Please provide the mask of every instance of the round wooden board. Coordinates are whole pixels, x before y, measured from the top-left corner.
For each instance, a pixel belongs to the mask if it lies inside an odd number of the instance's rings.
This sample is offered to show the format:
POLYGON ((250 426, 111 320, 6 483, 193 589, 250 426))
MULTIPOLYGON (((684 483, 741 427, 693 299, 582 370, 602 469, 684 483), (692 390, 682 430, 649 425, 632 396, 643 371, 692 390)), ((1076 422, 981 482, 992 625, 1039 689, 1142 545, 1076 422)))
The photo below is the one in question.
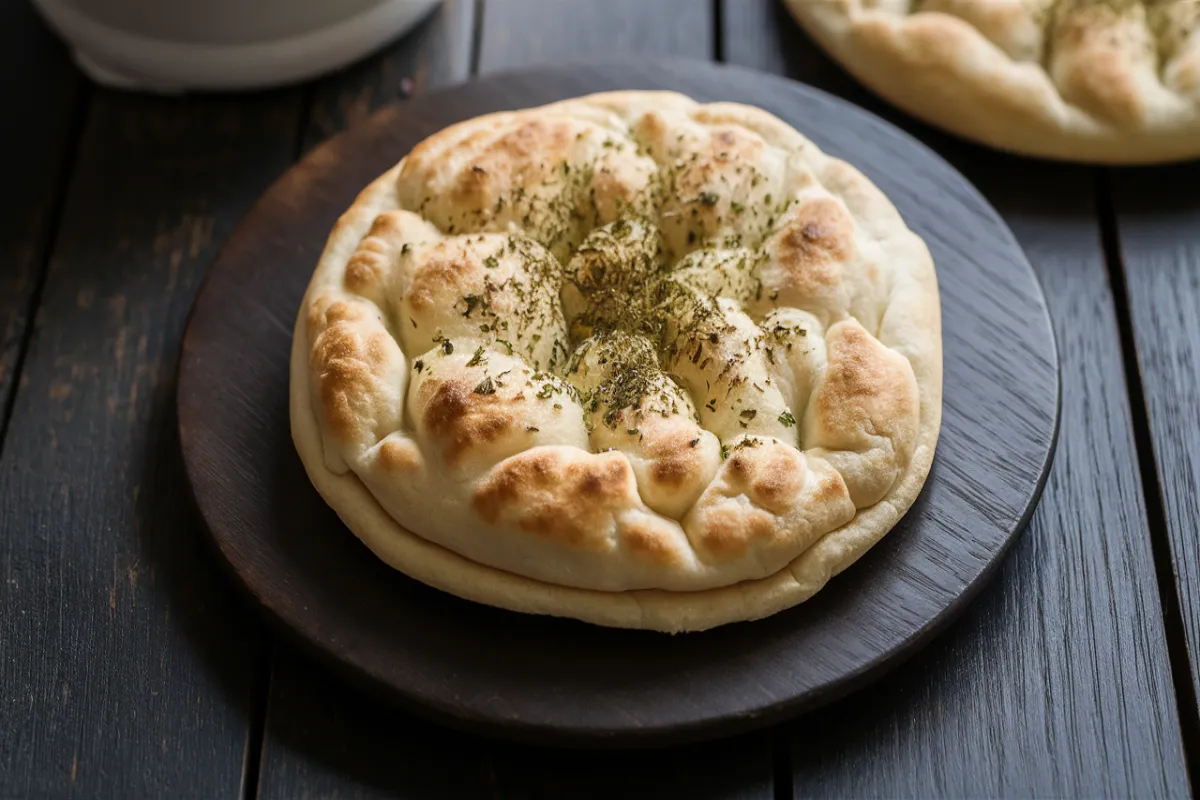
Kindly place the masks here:
POLYGON ((697 62, 665 61, 545 69, 500 75, 391 107, 312 152, 268 190, 229 240, 196 300, 183 348, 177 395, 183 452, 197 504, 224 558, 268 612, 348 673, 411 709, 474 731, 548 744, 625 746, 675 743, 744 731, 813 708, 872 680, 929 640, 978 592, 1027 520, 1044 484, 1059 425, 1058 355, 1042 292, 1026 257, 998 215, 963 177, 920 143, 871 115, 814 89, 758 73, 697 62), (384 565, 346 529, 310 485, 290 438, 288 415, 289 347, 298 305, 332 224, 360 190, 425 137, 462 118, 612 89, 673 89, 701 101, 730 100, 761 106, 796 126, 827 152, 850 161, 881 187, 931 248, 938 271, 943 308, 945 369, 944 421, 934 468, 917 503, 883 541, 807 603, 764 620, 678 636, 600 628, 573 621, 516 614, 463 601, 421 585, 384 565))

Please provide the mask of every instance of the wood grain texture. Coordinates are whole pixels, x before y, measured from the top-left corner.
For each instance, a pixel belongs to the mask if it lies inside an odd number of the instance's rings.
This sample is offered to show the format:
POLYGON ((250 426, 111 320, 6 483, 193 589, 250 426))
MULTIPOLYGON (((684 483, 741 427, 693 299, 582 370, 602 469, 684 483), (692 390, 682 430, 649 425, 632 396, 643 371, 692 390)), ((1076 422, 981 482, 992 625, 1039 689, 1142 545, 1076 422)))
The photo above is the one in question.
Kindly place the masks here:
POLYGON ((510 73, 387 110, 313 152, 271 188, 230 239, 197 302, 186 337, 180 379, 180 423, 191 485, 221 552, 266 608, 342 668, 409 707, 455 725, 530 741, 611 746, 684 741, 748 730, 831 699, 868 681, 928 639, 974 595, 1018 530, 1040 489, 1057 420, 1058 372, 1049 320, 1033 274, 1011 234, 962 177, 910 139, 849 106, 786 81, 688 60, 510 73), (455 121, 507 107, 527 106, 616 87, 680 90, 702 101, 739 98, 803 125, 822 149, 851 158, 899 207, 945 269, 939 276, 946 326, 971 333, 945 341, 947 384, 939 457, 921 498, 885 540, 803 606, 759 622, 678 637, 600 628, 565 620, 507 613, 428 589, 387 568, 343 528, 307 482, 291 444, 287 408, 291 320, 331 225, 363 187, 429 134, 455 121))
POLYGON ((199 532, 179 458, 173 384, 180 337, 195 291, 221 240, 266 184, 290 162, 298 119, 298 92, 223 99, 142 98, 98 90, 91 103, 0 467, 0 699, 0 797, 239 797, 243 775, 253 681, 262 636, 199 532))
POLYGON ((0 107, 5 121, 0 126, 0 153, 5 158, 4 190, 0 197, 0 450, 20 351, 25 341, 36 290, 46 262, 47 249, 63 184, 63 172, 71 158, 82 90, 81 82, 64 49, 38 20, 28 2, 0 2, 0 76, 0 107))
POLYGON ((417 96, 431 89, 466 80, 470 73, 476 5, 475 0, 442 0, 428 18, 381 53, 356 63, 336 73, 321 78, 310 87, 311 101, 302 134, 302 152, 307 150, 349 126, 363 121, 377 108, 400 97, 417 96))
MULTIPOLYGON (((1170 556, 1166 578, 1179 603, 1167 603, 1167 612, 1180 618, 1167 621, 1183 635, 1174 643, 1190 674, 1191 693, 1180 706, 1190 718, 1189 736, 1200 737, 1200 720, 1196 720, 1196 699, 1200 694, 1200 534, 1200 369, 1200 163, 1155 169, 1110 171, 1110 184, 1130 316, 1165 522, 1164 539, 1170 556)), ((1200 739, 1191 738, 1193 784, 1200 779, 1200 739)))
POLYGON ((620 751, 607 753, 601 758, 597 754, 502 745, 494 746, 486 762, 499 790, 496 795, 506 798, 578 798, 582 800, 685 798, 699 800, 769 800, 774 797, 770 742, 766 736, 752 735, 664 750, 620 751))
MULTIPOLYGON (((486 796, 495 792, 486 772, 485 749, 475 740, 434 727, 371 701, 311 664, 296 648, 280 643, 273 653, 268 706, 263 727, 257 792, 258 798, 287 800, 302 796, 326 798, 486 796)), ((476 0, 445 0, 422 24, 381 53, 321 79, 308 88, 310 103, 301 127, 301 148, 303 152, 351 125, 360 124, 380 106, 464 80, 470 75, 477 8, 476 0)))
POLYGON ((393 797, 398 798, 495 797, 495 787, 487 769, 483 743, 411 718, 368 698, 354 688, 312 663, 304 652, 282 642, 276 646, 257 800, 291 800, 302 797, 342 800, 393 797))
POLYGON ((731 61, 785 74, 836 93, 896 121, 942 153, 976 183, 1012 226, 1043 281, 1055 325, 1062 359, 1063 411, 1059 449, 1046 491, 1030 525, 992 588, 946 635, 876 687, 815 715, 796 729, 793 746, 795 796, 1138 796, 1186 796, 1188 790, 1113 307, 1100 244, 1094 172, 1009 158, 935 132, 876 101, 822 55, 796 28, 778 2, 731 0, 725 4, 725 52, 731 61))
POLYGON ((268 738, 258 799, 285 800, 304 796, 325 799, 492 797, 511 798, 567 797, 585 799, 688 797, 698 800, 768 800, 772 797, 770 749, 761 738, 659 751, 606 753, 601 760, 594 755, 502 744, 446 730, 382 705, 310 661, 303 652, 286 645, 279 649, 271 684, 268 738))
POLYGON ((479 74, 535 65, 601 59, 611 60, 623 55, 647 57, 678 56, 706 59, 714 57, 714 17, 712 4, 705 0, 540 0, 485 0, 479 62, 479 74))

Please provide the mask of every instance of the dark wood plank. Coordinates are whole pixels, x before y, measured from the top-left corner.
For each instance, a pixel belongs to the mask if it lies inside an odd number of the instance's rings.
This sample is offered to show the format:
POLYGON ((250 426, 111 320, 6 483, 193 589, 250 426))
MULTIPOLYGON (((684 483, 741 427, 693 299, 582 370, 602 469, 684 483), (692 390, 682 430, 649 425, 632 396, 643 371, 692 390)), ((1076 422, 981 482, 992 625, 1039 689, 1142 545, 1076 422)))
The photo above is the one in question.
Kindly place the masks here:
POLYGON ((725 3, 725 53, 730 61, 791 76, 846 97, 903 124, 954 162, 984 192, 1012 226, 1042 278, 1055 324, 1062 364, 1062 426, 1054 470, 1033 521, 995 583, 953 629, 881 684, 810 718, 796 728, 793 750, 795 796, 1186 796, 1188 789, 1114 313, 1095 212, 1095 172, 1017 160, 950 139, 883 107, 820 54, 773 0, 730 0, 725 3))
MULTIPOLYGON (((485 747, 470 738, 444 731, 379 706, 311 664, 293 648, 281 643, 274 654, 257 792, 264 800, 305 796, 327 798, 477 796, 491 791, 485 771, 485 747)), ((303 151, 362 120, 383 104, 465 80, 470 74, 476 16, 475 0, 446 0, 425 22, 382 53, 319 80, 310 88, 311 102, 302 130, 303 151)))
POLYGON ((63 184, 63 172, 71 158, 83 86, 64 49, 35 16, 29 2, 0 3, 0 97, 5 123, 0 126, 0 151, 3 155, 5 188, 0 200, 0 448, 21 349, 31 318, 36 291, 46 260, 46 253, 63 184))
POLYGON ((391 707, 378 703, 311 662, 305 654, 285 643, 276 644, 258 796, 259 800, 290 800, 305 797, 339 800, 392 797, 401 798, 494 797, 494 778, 488 771, 484 743, 396 713, 391 707))
POLYGON ((99 91, 92 100, 0 466, 0 637, 0 694, 6 705, 0 720, 0 797, 240 797, 262 633, 213 559, 192 509, 179 455, 173 384, 180 337, 195 290, 224 236, 265 186, 291 162, 301 97, 295 91, 233 98, 162 99, 99 91))
POLYGON ((578 798, 584 800, 683 798, 702 800, 768 800, 773 797, 772 752, 767 738, 758 735, 663 750, 628 751, 603 754, 496 746, 486 762, 498 788, 497 795, 506 798, 578 798))
POLYGON ((280 647, 272 680, 268 737, 259 799, 308 797, 333 799, 481 797, 513 798, 568 797, 584 799, 681 797, 762 800, 772 797, 770 751, 759 739, 751 746, 737 741, 660 751, 591 754, 508 745, 452 732, 409 717, 369 698, 313 663, 302 653, 286 645, 280 647))
POLYGON ((1200 690, 1200 528, 1200 381, 1200 163, 1151 169, 1111 171, 1109 177, 1131 326, 1159 489, 1156 501, 1162 515, 1160 575, 1168 600, 1166 604, 1168 632, 1178 656, 1176 681, 1185 722, 1185 740, 1190 746, 1193 787, 1200 785, 1200 720, 1196 712, 1200 690))
POLYGON ((684 56, 708 60, 714 57, 714 17, 712 4, 704 0, 606 0, 486 0, 478 68, 481 74, 534 65, 601 59, 613 60, 623 55, 656 56, 684 56))
POLYGON ((345 128, 362 121, 381 105, 395 100, 466 80, 470 73, 475 17, 475 0, 442 0, 441 4, 420 25, 382 52, 317 81, 312 88, 312 99, 303 135, 302 150, 307 150, 345 128))

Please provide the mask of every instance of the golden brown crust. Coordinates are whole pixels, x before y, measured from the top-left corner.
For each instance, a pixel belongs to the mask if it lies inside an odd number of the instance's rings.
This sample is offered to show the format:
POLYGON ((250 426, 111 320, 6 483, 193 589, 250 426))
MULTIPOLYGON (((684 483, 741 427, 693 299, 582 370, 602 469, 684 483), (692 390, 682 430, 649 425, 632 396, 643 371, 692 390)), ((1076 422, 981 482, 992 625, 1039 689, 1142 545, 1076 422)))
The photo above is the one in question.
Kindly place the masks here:
POLYGON ((624 514, 617 524, 617 539, 619 545, 632 554, 639 560, 654 565, 678 567, 685 562, 679 543, 677 533, 659 519, 642 514, 624 514))
POLYGON ((919 389, 909 361, 880 343, 852 319, 832 326, 826 337, 828 366, 823 380, 815 389, 805 422, 806 438, 841 474, 857 507, 867 507, 881 500, 892 487, 910 461, 920 425, 919 389))
POLYGON ((506 230, 510 225, 517 226, 560 258, 565 256, 591 227, 615 220, 621 208, 645 203, 654 164, 631 147, 605 147, 612 133, 597 123, 565 115, 493 114, 489 127, 455 127, 425 141, 409 154, 398 177, 399 200, 405 208, 416 210, 447 234, 506 230))
MULTIPOLYGON (((841 476, 827 464, 777 440, 746 436, 738 445, 746 445, 725 461, 716 478, 689 514, 683 525, 700 558, 708 563, 737 560, 751 555, 773 568, 770 558, 794 549, 805 550, 822 535, 853 518, 855 510, 841 476), (779 524, 780 519, 789 521, 784 527, 779 524)), ((763 574, 770 574, 775 569, 767 568, 763 574)))
POLYGON ((1048 10, 1054 0, 940 0, 923 0, 919 7, 923 13, 939 12, 966 21, 1017 62, 1039 62, 1042 58, 1045 45, 1045 32, 1039 18, 1048 10))
POLYGON ((844 293, 843 266, 852 256, 854 249, 854 221, 842 204, 827 196, 819 196, 799 203, 768 245, 773 256, 772 263, 781 276, 769 282, 780 291, 781 302, 794 307, 815 311, 834 305, 845 305, 844 293))
POLYGON ((297 446, 315 483, 353 529, 381 558, 426 582, 506 607, 661 630, 694 629, 769 613, 804 599, 883 535, 915 497, 928 470, 940 423, 941 363, 936 281, 927 250, 884 197, 857 170, 825 156, 791 127, 759 110, 725 102, 701 107, 678 94, 637 92, 600 95, 534 110, 496 114, 451 127, 423 143, 367 189, 336 225, 297 319, 292 412, 297 446))
POLYGON ((707 562, 728 560, 745 555, 754 544, 769 543, 773 537, 776 529, 775 518, 769 513, 758 508, 745 509, 731 503, 726 503, 707 511, 704 525, 694 540, 698 554, 707 562))
POLYGON ((803 486, 807 471, 805 462, 800 452, 781 448, 773 448, 770 456, 766 458, 751 459, 741 452, 729 459, 729 469, 731 476, 736 476, 741 489, 751 502, 773 513, 783 513, 787 503, 803 486))
POLYGON ((887 435, 907 421, 915 432, 918 407, 915 385, 907 362, 882 346, 855 321, 847 321, 832 328, 826 338, 828 366, 824 382, 815 393, 810 409, 830 429, 842 432, 869 430, 878 435, 887 435))
POLYGON ((1196 64, 1200 63, 1200 4, 1189 0, 961 0, 787 0, 793 15, 829 52, 869 87, 910 113, 953 132, 1002 149, 1055 159, 1116 163, 1147 163, 1179 160, 1200 156, 1200 96, 1195 91, 1196 64))
POLYGON ((1050 66, 1051 73, 1065 100, 1120 127, 1139 127, 1147 124, 1150 111, 1147 98, 1140 90, 1139 71, 1147 59, 1153 57, 1154 45, 1150 32, 1143 22, 1121 14, 1113 7, 1097 6, 1083 7, 1075 13, 1065 14, 1054 32, 1052 44, 1055 53, 1050 66))
POLYGON ((464 452, 492 443, 516 427, 516 417, 495 394, 485 395, 474 392, 474 387, 461 380, 452 380, 440 384, 426 383, 422 387, 424 405, 423 420, 425 427, 442 443, 443 455, 449 465, 456 465, 464 452))
POLYGON ((386 438, 380 443, 376 459, 376 463, 383 472, 389 474, 403 474, 410 473, 420 468, 423 464, 420 450, 412 440, 404 437, 393 434, 386 438))
POLYGON ((605 550, 613 547, 618 513, 640 506, 633 473, 626 458, 616 453, 585 455, 567 454, 557 449, 526 451, 501 463, 474 493, 472 503, 483 519, 494 525, 502 520, 516 524, 521 530, 588 550, 605 550))
POLYGON ((652 438, 650 444, 646 449, 647 460, 651 463, 650 477, 655 486, 669 490, 677 490, 696 475, 702 472, 704 467, 704 460, 699 448, 701 431, 698 426, 689 426, 685 424, 674 430, 652 438))
POLYGON ((370 324, 368 312, 357 306, 335 301, 325 307, 324 319, 326 327, 317 334, 312 346, 311 366, 325 430, 332 436, 346 441, 360 441, 387 422, 379 417, 391 418, 386 409, 380 409, 378 399, 392 394, 391 382, 403 367, 403 356, 393 339, 379 326, 370 324))
POLYGON ((568 397, 551 403, 541 403, 535 395, 544 383, 534 381, 535 370, 518 359, 488 350, 481 340, 458 340, 459 349, 448 354, 441 344, 414 361, 414 370, 420 365, 409 392, 409 402, 418 440, 440 455, 440 461, 451 474, 460 475, 478 465, 489 465, 512 454, 542 443, 560 443, 547 436, 564 435, 563 443, 578 443, 583 441, 581 411, 568 397), (574 423, 566 427, 558 422, 574 423))

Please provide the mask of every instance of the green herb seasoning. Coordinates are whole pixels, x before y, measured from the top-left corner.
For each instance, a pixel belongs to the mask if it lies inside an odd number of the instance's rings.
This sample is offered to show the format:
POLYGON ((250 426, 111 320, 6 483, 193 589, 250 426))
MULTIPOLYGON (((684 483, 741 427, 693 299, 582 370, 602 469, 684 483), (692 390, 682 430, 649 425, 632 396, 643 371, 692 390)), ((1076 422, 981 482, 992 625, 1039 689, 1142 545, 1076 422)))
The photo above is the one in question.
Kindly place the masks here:
MULTIPOLYGON (((647 414, 700 416, 674 370, 707 386, 704 407, 712 412, 750 388, 745 363, 752 358, 775 360, 773 340, 790 348, 790 337, 805 333, 781 325, 748 338, 727 320, 720 296, 761 303, 767 291, 757 273, 767 255, 758 249, 761 239, 790 204, 766 194, 762 203, 740 193, 767 180, 750 165, 737 164, 709 173, 711 162, 736 158, 733 141, 700 159, 704 141, 679 139, 654 156, 657 166, 643 189, 615 198, 610 190, 615 172, 628 170, 624 138, 579 132, 569 158, 532 166, 515 187, 488 201, 479 220, 457 220, 465 230, 501 230, 517 222, 525 227, 524 234, 511 236, 482 262, 486 277, 458 307, 491 342, 525 358, 535 370, 525 385, 533 395, 562 410, 561 393, 580 404, 588 430, 599 424, 641 438, 640 422, 647 414), (673 233, 665 239, 658 229, 658 211, 671 197, 680 203, 673 233), (683 239, 689 248, 683 262, 671 263, 678 255, 666 245, 683 239), (602 226, 601 206, 619 218, 602 226), (597 191, 605 193, 605 204, 598 204, 597 191), (564 301, 573 318, 563 319, 564 301)), ((478 394, 491 394, 504 384, 488 375, 475 387, 478 394)), ((757 409, 741 408, 736 419, 745 428, 757 419, 757 409)), ((466 366, 486 366, 486 345, 476 349, 466 366)), ((656 145, 629 141, 643 158, 656 145)), ((795 426, 796 420, 786 410, 778 417, 780 424, 795 426)), ((438 338, 443 354, 453 353, 452 343, 438 338)))

